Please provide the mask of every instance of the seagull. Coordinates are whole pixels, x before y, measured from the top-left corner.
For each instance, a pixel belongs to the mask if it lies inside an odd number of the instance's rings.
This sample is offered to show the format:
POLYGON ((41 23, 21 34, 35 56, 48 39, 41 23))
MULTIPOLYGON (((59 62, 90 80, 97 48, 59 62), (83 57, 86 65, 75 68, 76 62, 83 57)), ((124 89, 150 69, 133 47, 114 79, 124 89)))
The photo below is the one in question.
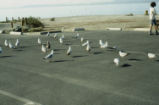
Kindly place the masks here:
POLYGON ((124 57, 128 55, 128 53, 123 51, 119 51, 119 56, 123 58, 124 57))
POLYGON ((11 42, 9 42, 9 48, 12 48, 10 49, 14 48, 11 42))
POLYGON ((85 46, 89 44, 89 43, 88 39, 86 42, 81 45, 84 46, 85 46))
POLYGON ((40 44, 41 46, 42 43, 40 38, 38 36, 38 44, 40 44))
POLYGON ((78 32, 75 36, 76 39, 80 36, 78 32))
POLYGON ((8 42, 9 41, 5 40, 4 44, 7 48, 8 46, 8 42))
POLYGON ((47 41, 46 48, 49 49, 51 48, 51 45, 49 41, 47 41))
POLYGON ((15 45, 15 47, 18 47, 20 44, 19 39, 17 39, 15 45))
POLYGON ((2 47, 0 47, 0 53, 2 53, 2 47))
POLYGON ((99 40, 99 44, 101 47, 104 43, 103 44, 102 40, 99 40))
POLYGON ((67 51, 67 55, 71 55, 72 51, 72 50, 71 46, 69 46, 67 51))
POLYGON ((63 44, 63 38, 61 36, 59 40, 60 44, 63 44))
POLYGON ((53 37, 54 37, 55 40, 57 37, 57 33, 55 33, 53 37))
POLYGON ((91 48, 89 44, 87 44, 86 49, 86 51, 90 52, 91 50, 91 48))
POLYGON ((119 58, 114 58, 113 62, 114 62, 116 66, 119 66, 119 62, 120 62, 119 58))
POLYGON ((106 40, 106 42, 101 44, 100 47, 103 48, 107 48, 108 46, 108 42, 106 40))
POLYGON ((46 59, 44 60, 49 59, 53 57, 54 51, 52 49, 51 52, 42 59, 46 59))
POLYGON ((50 32, 49 33, 48 31, 47 36, 50 36, 50 32))
POLYGON ((63 35, 60 37, 63 39, 66 37, 63 35))
POLYGON ((42 43, 41 51, 45 53, 47 52, 46 48, 42 43))
POLYGON ((81 36, 81 42, 85 41, 84 40, 83 36, 82 38, 81 36))
POLYGON ((156 58, 156 54, 152 53, 148 53, 148 58, 150 59, 152 59, 156 58))

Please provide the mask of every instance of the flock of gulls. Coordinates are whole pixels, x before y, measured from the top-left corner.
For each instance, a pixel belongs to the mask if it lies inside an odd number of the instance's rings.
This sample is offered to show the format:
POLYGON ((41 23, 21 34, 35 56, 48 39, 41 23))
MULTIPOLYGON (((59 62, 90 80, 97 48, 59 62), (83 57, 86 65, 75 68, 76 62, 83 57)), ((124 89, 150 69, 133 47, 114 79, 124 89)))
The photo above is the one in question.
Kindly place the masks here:
MULTIPOLYGON (((43 41, 38 37, 37 42, 38 45, 41 46, 41 51, 44 53, 48 53, 46 52, 50 51, 47 55, 42 58, 45 60, 50 60, 54 55, 54 51, 55 50, 51 49, 51 45, 49 41, 48 40, 45 44, 41 42, 43 41)), ((84 47, 87 52, 91 52, 91 50, 92 48, 89 40, 85 40, 84 37, 80 37, 80 35, 78 32, 77 34, 73 36, 75 38, 81 42, 81 46, 84 47)), ((128 53, 128 52, 117 49, 117 47, 116 46, 112 47, 112 48, 117 50, 118 52, 119 57, 113 59, 113 63, 117 66, 121 65, 120 64, 120 58, 123 58, 129 55, 131 53, 128 53)), ((12 44, 11 41, 6 40, 4 41, 4 45, 5 47, 9 47, 11 49, 15 49, 19 47, 20 47, 20 43, 19 39, 16 39, 15 44, 12 44)), ((56 32, 53 36, 54 39, 59 41, 59 44, 63 44, 64 42, 65 36, 63 35, 59 37, 59 36, 56 32)), ((108 41, 103 42, 102 40, 99 40, 99 48, 104 49, 108 48, 110 47, 108 43, 108 41)), ((148 58, 150 59, 154 59, 158 56, 154 53, 147 53, 148 58)), ((72 47, 70 46, 68 46, 68 48, 66 52, 66 53, 68 56, 72 54, 72 47)), ((48 38, 50 35, 49 31, 46 35, 48 38)), ((1 46, 0 49, 0 53, 4 52, 3 51, 1 46)))

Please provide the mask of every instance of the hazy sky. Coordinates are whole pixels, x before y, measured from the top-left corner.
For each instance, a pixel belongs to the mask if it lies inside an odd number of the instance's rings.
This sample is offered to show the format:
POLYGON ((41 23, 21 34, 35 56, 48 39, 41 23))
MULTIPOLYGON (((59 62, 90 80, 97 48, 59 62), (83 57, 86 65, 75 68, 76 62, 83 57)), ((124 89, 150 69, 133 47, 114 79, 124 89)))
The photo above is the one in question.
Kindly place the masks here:
MULTIPOLYGON (((4 9, 7 8, 21 7, 25 6, 34 5, 46 5, 50 4, 48 5, 63 4, 80 4, 95 3, 105 3, 109 2, 107 3, 114 2, 149 2, 152 0, 0 0, 1 1, 0 6, 1 10, 3 7, 4 9)), ((156 1, 158 0, 154 0, 152 1, 156 1)))
MULTIPOLYGON (((0 14, 1 12, 0 20, 5 20, 5 18, 6 16, 10 18, 11 20, 11 17, 26 17, 30 16, 39 17, 57 17, 72 16, 76 16, 95 15, 102 15, 121 14, 126 14, 130 13, 139 14, 143 14, 145 10, 148 10, 149 8, 149 2, 154 1, 159 1, 157 0, 0 0, 0 14)), ((157 8, 158 11, 159 9, 159 3, 158 3, 157 8)))

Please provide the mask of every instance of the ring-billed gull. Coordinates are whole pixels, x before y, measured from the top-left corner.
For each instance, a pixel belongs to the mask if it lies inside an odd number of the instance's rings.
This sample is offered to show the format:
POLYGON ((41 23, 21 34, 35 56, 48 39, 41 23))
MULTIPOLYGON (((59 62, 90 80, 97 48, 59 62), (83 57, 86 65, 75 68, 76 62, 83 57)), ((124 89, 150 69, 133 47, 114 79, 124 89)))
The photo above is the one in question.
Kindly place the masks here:
POLYGON ((107 40, 104 44, 102 41, 103 40, 99 40, 100 49, 101 48, 107 48, 108 47, 108 43, 107 40))
POLYGON ((45 53, 47 52, 47 51, 46 47, 42 44, 41 51, 45 53))
POLYGON ((79 37, 80 36, 78 32, 75 36, 76 39, 79 38, 79 37))
POLYGON ((20 44, 19 39, 17 39, 15 45, 15 47, 19 47, 20 44))
POLYGON ((47 49, 50 49, 51 47, 51 45, 49 41, 47 41, 46 46, 47 49))
POLYGON ((0 53, 2 53, 2 47, 0 47, 0 53))
POLYGON ((123 51, 119 51, 119 56, 123 58, 124 57, 128 55, 128 53, 123 51))
POLYGON ((40 38, 38 36, 38 44, 40 44, 41 46, 42 43, 40 38))
POLYGON ((69 46, 67 51, 67 55, 71 55, 72 51, 72 50, 71 46, 69 46))
POLYGON ((55 33, 53 37, 55 39, 57 39, 57 33, 55 33))
POLYGON ((152 59, 156 58, 156 54, 152 53, 148 53, 148 58, 150 59, 152 59))
POLYGON ((7 48, 8 46, 9 45, 7 40, 5 40, 4 44, 7 48))
POLYGON ((50 36, 50 32, 47 32, 47 36, 50 36))
POLYGON ((49 59, 53 57, 54 51, 52 49, 51 52, 42 59, 46 59, 44 60, 49 59))
POLYGON ((82 43, 84 40, 84 38, 82 36, 80 40, 82 43))
POLYGON ((91 50, 91 48, 89 44, 87 44, 86 49, 87 52, 90 52, 91 50))
POLYGON ((14 48, 11 42, 9 42, 9 48, 13 49, 14 48))
POLYGON ((60 44, 63 44, 63 38, 61 36, 59 40, 60 44))
POLYGON ((119 66, 119 62, 120 62, 119 58, 114 58, 114 60, 113 61, 116 66, 119 66))
POLYGON ((81 45, 84 46, 85 46, 89 44, 89 43, 88 39, 86 42, 81 45))

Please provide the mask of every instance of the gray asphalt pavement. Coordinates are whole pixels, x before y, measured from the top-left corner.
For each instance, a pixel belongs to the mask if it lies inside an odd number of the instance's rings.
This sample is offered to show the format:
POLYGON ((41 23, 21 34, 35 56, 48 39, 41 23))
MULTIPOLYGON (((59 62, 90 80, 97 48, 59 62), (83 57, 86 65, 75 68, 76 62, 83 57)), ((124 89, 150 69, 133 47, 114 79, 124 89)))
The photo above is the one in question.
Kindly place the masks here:
POLYGON ((49 37, 45 36, 20 36, 0 35, 0 45, 3 49, 3 52, 0 56, 0 105, 159 105, 159 62, 159 56, 155 59, 148 59, 147 55, 148 51, 159 55, 159 36, 154 35, 150 36, 145 32, 123 32, 115 31, 117 32, 107 31, 87 31, 83 32, 80 32, 80 36, 82 36, 86 39, 90 40, 91 42, 92 51, 89 53, 84 50, 86 49, 82 47, 79 39, 71 38, 77 33, 59 33, 58 36, 65 35, 64 44, 60 45, 58 41, 53 39, 53 34, 49 37), (37 43, 37 38, 40 37, 45 44, 48 39, 51 43, 51 49, 54 49, 55 53, 50 63, 41 59, 47 54, 41 53, 41 47, 37 43), (98 43, 100 38, 104 41, 108 41, 110 46, 117 46, 118 49, 126 51, 131 54, 124 58, 119 57, 117 50, 111 49, 110 48, 104 49, 100 49, 98 43), (17 49, 9 49, 4 46, 4 39, 10 40, 13 44, 18 37, 21 43, 21 47, 17 49), (70 46, 71 44, 73 52, 71 56, 66 56, 66 50, 69 44, 70 46), (120 58, 120 67, 116 67, 113 63, 113 59, 117 57, 120 58))

